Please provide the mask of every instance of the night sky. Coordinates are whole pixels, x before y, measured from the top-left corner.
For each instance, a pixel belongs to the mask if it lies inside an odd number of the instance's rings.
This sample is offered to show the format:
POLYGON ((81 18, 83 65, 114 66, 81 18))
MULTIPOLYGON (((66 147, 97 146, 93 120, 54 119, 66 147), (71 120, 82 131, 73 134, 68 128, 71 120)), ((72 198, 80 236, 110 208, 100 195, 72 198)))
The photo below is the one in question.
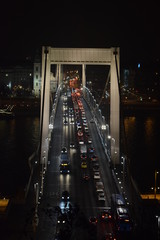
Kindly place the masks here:
POLYGON ((67 1, 56 1, 46 0, 42 1, 6 0, 1 4, 0 25, 1 32, 0 39, 0 62, 7 61, 13 62, 17 60, 25 58, 27 56, 34 56, 36 49, 44 45, 48 45, 52 47, 68 47, 105 48, 113 46, 119 46, 121 53, 121 62, 128 65, 140 62, 151 62, 160 56, 159 12, 159 8, 157 4, 151 5, 153 2, 147 1, 144 3, 133 1, 127 1, 124 5, 123 1, 78 1, 71 2, 67 1))

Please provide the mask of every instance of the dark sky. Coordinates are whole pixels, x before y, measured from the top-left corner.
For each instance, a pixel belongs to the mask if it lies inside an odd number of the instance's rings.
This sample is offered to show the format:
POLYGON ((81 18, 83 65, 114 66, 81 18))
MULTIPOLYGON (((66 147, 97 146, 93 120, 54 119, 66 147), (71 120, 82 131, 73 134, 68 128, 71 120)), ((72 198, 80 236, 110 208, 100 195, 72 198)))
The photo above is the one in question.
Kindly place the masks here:
POLYGON ((7 60, 22 59, 26 56, 33 56, 37 48, 43 45, 49 45, 53 47, 86 47, 105 48, 113 46, 119 46, 121 54, 121 61, 126 64, 141 62, 150 62, 158 57, 160 53, 159 18, 159 9, 157 4, 151 5, 152 1, 146 1, 142 3, 134 1, 127 1, 124 5, 123 1, 83 1, 76 1, 72 2, 66 1, 55 1, 47 0, 41 1, 9 0, 5 0, 3 4, 1 2, 0 27, 1 31, 0 40, 0 61, 7 60))

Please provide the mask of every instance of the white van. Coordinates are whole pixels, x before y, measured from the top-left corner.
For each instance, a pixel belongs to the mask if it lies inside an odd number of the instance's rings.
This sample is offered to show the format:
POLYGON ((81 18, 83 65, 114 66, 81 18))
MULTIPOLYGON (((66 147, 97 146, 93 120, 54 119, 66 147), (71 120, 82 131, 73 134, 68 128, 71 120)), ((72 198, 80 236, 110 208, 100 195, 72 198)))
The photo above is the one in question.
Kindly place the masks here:
POLYGON ((105 189, 104 188, 103 182, 99 181, 97 181, 96 184, 96 192, 100 192, 105 189))
POLYGON ((87 148, 86 144, 82 144, 81 146, 80 144, 80 153, 82 154, 83 153, 87 153, 87 148))

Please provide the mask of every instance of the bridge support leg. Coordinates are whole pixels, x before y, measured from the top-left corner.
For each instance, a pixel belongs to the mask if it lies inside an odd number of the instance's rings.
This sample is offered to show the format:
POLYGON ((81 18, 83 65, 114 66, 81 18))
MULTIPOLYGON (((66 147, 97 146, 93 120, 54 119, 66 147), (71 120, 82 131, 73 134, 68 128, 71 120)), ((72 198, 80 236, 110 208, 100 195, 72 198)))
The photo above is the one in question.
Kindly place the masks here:
POLYGON ((51 51, 50 47, 43 47, 42 50, 42 72, 41 91, 41 110, 40 117, 41 137, 40 142, 41 140, 40 153, 41 151, 40 158, 40 163, 42 164, 45 158, 45 162, 44 164, 46 169, 47 169, 48 153, 48 143, 49 125, 49 121, 50 111, 49 113, 50 107, 50 51, 51 51))
POLYGON ((119 74, 119 49, 112 48, 111 55, 112 53, 111 62, 111 72, 110 91, 110 128, 111 140, 110 138, 111 144, 111 160, 113 164, 113 166, 120 163, 120 118, 120 96, 118 82, 119 78, 117 75, 117 69, 119 74), (117 58, 117 62, 116 60, 117 58))
POLYGON ((86 94, 85 90, 86 84, 86 65, 84 64, 82 64, 82 82, 83 94, 86 94))

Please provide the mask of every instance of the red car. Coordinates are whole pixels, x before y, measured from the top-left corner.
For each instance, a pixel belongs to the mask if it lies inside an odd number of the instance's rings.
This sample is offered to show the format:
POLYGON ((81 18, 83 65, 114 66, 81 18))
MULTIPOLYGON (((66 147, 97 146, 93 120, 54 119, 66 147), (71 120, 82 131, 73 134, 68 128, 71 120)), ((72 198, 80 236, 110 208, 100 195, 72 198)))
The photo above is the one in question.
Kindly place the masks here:
POLYGON ((111 210, 109 209, 106 209, 102 210, 100 215, 101 219, 101 220, 106 221, 113 219, 112 218, 111 210))
POLYGON ((90 177, 89 174, 85 173, 84 175, 83 173, 83 180, 88 181, 89 181, 90 177))
POLYGON ((86 160, 87 159, 87 155, 84 153, 83 152, 80 156, 82 160, 86 160))

